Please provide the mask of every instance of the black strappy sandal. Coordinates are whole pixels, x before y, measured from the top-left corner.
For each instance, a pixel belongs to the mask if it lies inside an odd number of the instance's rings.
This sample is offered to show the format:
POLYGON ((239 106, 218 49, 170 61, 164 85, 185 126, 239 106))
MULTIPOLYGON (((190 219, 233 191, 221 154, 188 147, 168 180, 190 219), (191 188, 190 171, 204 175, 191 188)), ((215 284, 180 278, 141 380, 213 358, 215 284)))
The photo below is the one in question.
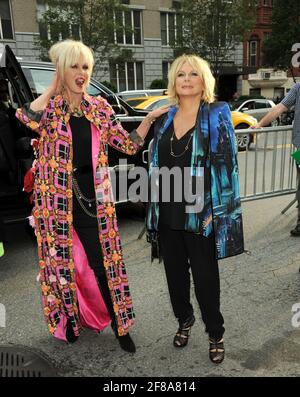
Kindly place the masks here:
POLYGON ((223 338, 219 339, 209 338, 209 357, 212 362, 216 364, 220 364, 224 359, 225 355, 224 342, 223 338))
POLYGON ((186 321, 179 325, 178 331, 174 337, 173 344, 175 347, 180 348, 184 347, 187 345, 189 337, 191 333, 191 328, 194 324, 195 323, 195 319, 194 315, 190 316, 186 321))

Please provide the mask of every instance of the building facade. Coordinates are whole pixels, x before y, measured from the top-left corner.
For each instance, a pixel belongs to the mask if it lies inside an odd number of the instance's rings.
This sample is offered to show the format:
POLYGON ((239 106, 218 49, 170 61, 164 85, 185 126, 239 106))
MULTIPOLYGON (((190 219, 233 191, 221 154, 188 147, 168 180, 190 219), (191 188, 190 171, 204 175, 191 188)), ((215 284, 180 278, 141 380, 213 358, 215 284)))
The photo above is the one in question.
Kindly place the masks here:
MULTIPOLYGON (((131 27, 132 33, 124 32, 120 29, 114 33, 114 40, 121 48, 132 51, 132 60, 121 65, 115 64, 101 64, 94 72, 96 79, 109 81, 120 91, 149 88, 153 80, 160 79, 167 80, 168 69, 174 58, 173 44, 176 38, 177 30, 177 16, 175 10, 179 0, 123 0, 127 10, 115 16, 117 24, 131 27)), ((25 60, 39 60, 39 54, 34 45, 34 38, 40 34, 50 34, 45 27, 38 25, 38 18, 47 8, 45 2, 37 0, 26 0, 26 7, 24 7, 24 0, 0 0, 0 14, 4 27, 8 25, 0 38, 0 43, 9 44, 17 56, 25 60)), ((220 87, 221 99, 229 99, 234 91, 242 89, 243 61, 243 47, 241 43, 232 54, 229 61, 221 67, 220 87)))
MULTIPOLYGON (((283 98, 289 90, 295 83, 290 73, 285 71, 268 68, 263 67, 262 49, 264 40, 269 36, 272 30, 271 27, 271 21, 273 6, 273 0, 260 0, 257 8, 256 23, 254 27, 245 37, 243 45, 243 64, 255 69, 256 72, 244 76, 242 83, 242 89, 240 92, 242 95, 263 96, 276 102, 283 98)), ((296 82, 300 80, 299 70, 295 69, 294 73, 296 82)))
POLYGON ((9 44, 17 56, 27 60, 37 60, 38 56, 38 52, 34 47, 34 37, 39 35, 36 13, 36 0, 11 0, 0 0, 0 44, 4 45, 9 44), (27 6, 24 6, 25 2, 27 6))
MULTIPOLYGON (((117 26, 124 25, 131 28, 131 32, 120 29, 114 32, 114 41, 123 49, 130 50, 132 54, 130 61, 119 64, 102 62, 95 68, 94 75, 100 81, 109 81, 115 86, 117 91, 149 88, 153 80, 160 79, 167 80, 168 69, 174 58, 173 44, 176 39, 177 29, 177 16, 175 11, 178 6, 179 0, 122 0, 127 10, 115 15, 117 26)), ((218 94, 220 100, 230 100, 235 92, 244 95, 261 95, 275 100, 284 96, 294 83, 293 78, 284 71, 262 68, 262 43, 271 31, 272 0, 260 0, 257 9, 257 16, 256 25, 250 33, 245 35, 244 42, 237 45, 226 63, 221 65, 218 83, 218 94)), ((45 1, 37 0, 0 0, 0 44, 9 44, 17 56, 25 60, 39 60, 39 53, 34 44, 34 38, 43 34, 49 35, 50 31, 38 24, 38 18, 47 8, 45 1)))

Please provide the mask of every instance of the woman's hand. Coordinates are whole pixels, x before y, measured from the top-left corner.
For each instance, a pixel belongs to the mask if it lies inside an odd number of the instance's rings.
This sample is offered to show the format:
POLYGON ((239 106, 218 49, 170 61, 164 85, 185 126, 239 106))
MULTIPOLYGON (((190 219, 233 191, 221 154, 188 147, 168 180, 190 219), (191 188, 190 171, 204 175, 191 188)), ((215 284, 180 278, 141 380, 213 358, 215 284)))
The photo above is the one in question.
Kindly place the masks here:
POLYGON ((49 101, 52 96, 55 96, 60 93, 62 88, 61 81, 60 76, 59 78, 59 73, 56 71, 53 78, 51 85, 35 100, 30 104, 30 109, 36 112, 37 112, 41 111, 45 109, 49 101))
POLYGON ((147 115, 139 126, 136 130, 139 136, 144 140, 151 126, 155 121, 155 120, 170 109, 170 107, 162 107, 157 109, 156 109, 147 114, 147 115))
POLYGON ((57 70, 56 70, 51 84, 48 89, 51 96, 56 95, 60 93, 61 93, 62 88, 61 79, 57 70))
POLYGON ((148 116, 147 114, 146 119, 148 119, 151 125, 157 118, 158 118, 162 115, 168 112, 170 108, 170 106, 166 107, 164 106, 159 108, 158 108, 148 113, 148 116))

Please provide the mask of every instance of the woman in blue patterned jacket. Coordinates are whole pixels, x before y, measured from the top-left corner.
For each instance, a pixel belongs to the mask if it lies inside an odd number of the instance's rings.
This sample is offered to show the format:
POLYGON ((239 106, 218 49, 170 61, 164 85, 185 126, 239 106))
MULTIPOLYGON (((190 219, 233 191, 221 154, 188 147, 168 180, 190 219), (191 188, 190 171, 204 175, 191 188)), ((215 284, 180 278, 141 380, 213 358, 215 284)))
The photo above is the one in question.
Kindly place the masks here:
POLYGON ((167 114, 156 120, 154 127, 154 135, 149 172, 151 185, 151 198, 147 218, 147 227, 150 238, 159 235, 159 244, 164 263, 173 311, 180 324, 173 341, 174 346, 180 348, 187 345, 191 329, 195 321, 194 312, 190 300, 190 268, 192 273, 196 296, 209 338, 209 357, 216 365, 222 362, 225 354, 223 336, 225 330, 223 317, 220 311, 220 286, 218 264, 218 260, 244 252, 242 220, 239 189, 236 142, 229 107, 225 102, 214 102, 215 80, 206 61, 194 55, 183 55, 175 60, 170 68, 168 92, 172 106, 167 114))

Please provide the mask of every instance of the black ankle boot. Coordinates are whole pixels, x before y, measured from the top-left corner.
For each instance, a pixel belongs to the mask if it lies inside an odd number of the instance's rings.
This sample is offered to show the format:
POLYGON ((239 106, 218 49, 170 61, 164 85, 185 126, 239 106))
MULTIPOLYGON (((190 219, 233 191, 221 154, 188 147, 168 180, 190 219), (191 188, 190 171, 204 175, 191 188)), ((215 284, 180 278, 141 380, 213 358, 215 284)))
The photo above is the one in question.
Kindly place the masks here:
POLYGON ((123 350, 131 353, 135 353, 136 352, 136 348, 134 342, 128 332, 126 335, 122 336, 118 336, 118 338, 117 338, 119 342, 120 346, 123 350))
POLYGON ((131 353, 135 353, 136 352, 136 348, 134 343, 131 337, 128 332, 126 335, 120 336, 118 334, 117 327, 115 321, 112 320, 111 325, 113 331, 115 335, 118 340, 120 346, 123 350, 131 353))
POLYGON ((66 334, 66 338, 69 344, 70 343, 75 343, 77 341, 78 337, 79 336, 75 336, 71 323, 68 319, 67 321, 66 334))

